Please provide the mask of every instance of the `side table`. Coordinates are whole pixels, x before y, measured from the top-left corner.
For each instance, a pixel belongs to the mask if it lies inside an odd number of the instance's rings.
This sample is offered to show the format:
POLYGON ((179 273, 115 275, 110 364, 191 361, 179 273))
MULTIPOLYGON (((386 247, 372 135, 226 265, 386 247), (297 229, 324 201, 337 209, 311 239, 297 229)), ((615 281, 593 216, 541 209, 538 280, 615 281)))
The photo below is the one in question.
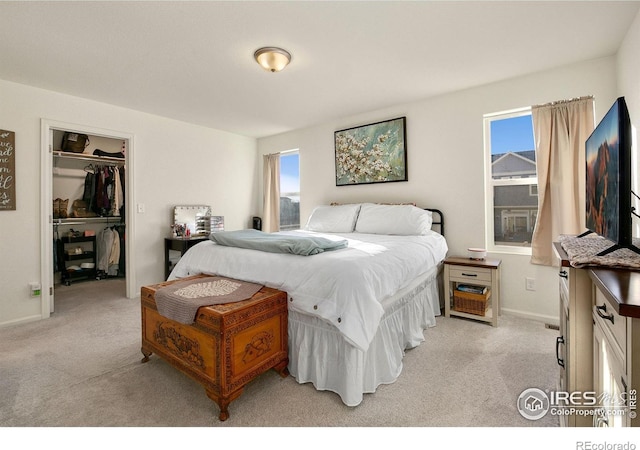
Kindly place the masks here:
POLYGON ((494 327, 498 327, 498 316, 500 312, 500 272, 501 260, 497 259, 474 260, 462 257, 448 257, 444 262, 444 289, 445 317, 457 316, 491 323, 494 327), (455 309, 454 296, 458 285, 466 285, 486 287, 490 296, 487 301, 488 307, 483 314, 473 314, 455 309))
POLYGON ((170 263, 169 254, 171 250, 179 251, 181 256, 190 248, 196 244, 204 240, 208 239, 208 236, 191 236, 193 237, 185 238, 179 237, 165 238, 164 252, 165 254, 165 280, 169 278, 170 272, 170 263))

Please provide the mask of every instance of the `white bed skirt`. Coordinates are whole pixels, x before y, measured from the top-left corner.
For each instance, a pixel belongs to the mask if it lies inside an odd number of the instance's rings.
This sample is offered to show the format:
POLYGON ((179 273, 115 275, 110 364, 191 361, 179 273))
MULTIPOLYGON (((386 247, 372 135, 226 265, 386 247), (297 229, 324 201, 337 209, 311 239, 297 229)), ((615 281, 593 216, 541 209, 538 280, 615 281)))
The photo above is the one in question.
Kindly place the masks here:
POLYGON ((424 330, 437 324, 435 317, 440 315, 440 300, 438 286, 438 275, 442 267, 438 266, 416 280, 393 297, 383 302, 385 312, 377 332, 367 351, 364 352, 345 341, 341 334, 333 327, 320 319, 289 310, 288 318, 289 372, 300 384, 310 382, 319 390, 328 390, 337 393, 347 406, 356 406, 362 402, 364 393, 373 393, 379 385, 393 383, 399 376, 403 367, 402 362, 406 349, 415 347, 425 340, 424 330))

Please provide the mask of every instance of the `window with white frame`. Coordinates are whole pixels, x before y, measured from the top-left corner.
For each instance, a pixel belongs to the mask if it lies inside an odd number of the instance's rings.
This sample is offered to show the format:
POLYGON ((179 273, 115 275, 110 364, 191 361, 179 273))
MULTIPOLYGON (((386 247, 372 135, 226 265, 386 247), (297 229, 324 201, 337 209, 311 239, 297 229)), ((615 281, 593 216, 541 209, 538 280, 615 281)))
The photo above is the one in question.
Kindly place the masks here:
POLYGON ((532 118, 530 107, 518 110, 485 115, 484 122, 486 168, 485 185, 486 183, 487 249, 494 251, 508 251, 516 253, 530 253, 531 241, 538 211, 538 188, 532 118))
POLYGON ((294 150, 280 153, 280 230, 300 229, 300 183, 299 154, 298 150, 294 150))

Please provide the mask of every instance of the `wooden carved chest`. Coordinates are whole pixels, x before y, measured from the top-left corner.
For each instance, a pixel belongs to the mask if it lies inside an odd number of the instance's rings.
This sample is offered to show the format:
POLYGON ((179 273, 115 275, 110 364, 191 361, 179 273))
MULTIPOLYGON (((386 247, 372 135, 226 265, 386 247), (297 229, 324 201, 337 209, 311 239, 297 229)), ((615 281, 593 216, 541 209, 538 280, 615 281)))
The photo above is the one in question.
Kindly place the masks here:
POLYGON ((281 291, 264 287, 250 299, 231 303, 198 308, 195 322, 189 326, 165 317, 158 313, 155 301, 155 291, 174 282, 166 282, 141 288, 142 352, 144 356, 142 362, 147 362, 151 353, 156 353, 172 365, 203 385, 209 398, 216 402, 220 409, 219 419, 223 421, 229 417, 228 407, 231 401, 240 396, 245 385, 259 375, 272 368, 276 370, 284 377, 288 376, 287 295, 281 291))

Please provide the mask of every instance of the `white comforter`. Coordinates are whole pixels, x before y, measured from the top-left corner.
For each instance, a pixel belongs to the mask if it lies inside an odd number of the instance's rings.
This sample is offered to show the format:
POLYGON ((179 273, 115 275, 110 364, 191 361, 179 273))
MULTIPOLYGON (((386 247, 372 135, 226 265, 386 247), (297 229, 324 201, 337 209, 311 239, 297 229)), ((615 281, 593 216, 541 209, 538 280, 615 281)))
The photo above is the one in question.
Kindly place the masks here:
POLYGON ((442 261, 448 249, 444 237, 434 232, 423 236, 395 236, 354 233, 344 234, 325 234, 296 230, 280 234, 323 236, 329 239, 348 239, 348 248, 307 256, 271 253, 219 245, 211 241, 205 241, 190 248, 179 261, 170 276, 169 280, 201 273, 215 274, 257 283, 288 292, 289 308, 324 319, 335 326, 351 344, 366 351, 377 330, 383 311, 381 302, 442 261))

